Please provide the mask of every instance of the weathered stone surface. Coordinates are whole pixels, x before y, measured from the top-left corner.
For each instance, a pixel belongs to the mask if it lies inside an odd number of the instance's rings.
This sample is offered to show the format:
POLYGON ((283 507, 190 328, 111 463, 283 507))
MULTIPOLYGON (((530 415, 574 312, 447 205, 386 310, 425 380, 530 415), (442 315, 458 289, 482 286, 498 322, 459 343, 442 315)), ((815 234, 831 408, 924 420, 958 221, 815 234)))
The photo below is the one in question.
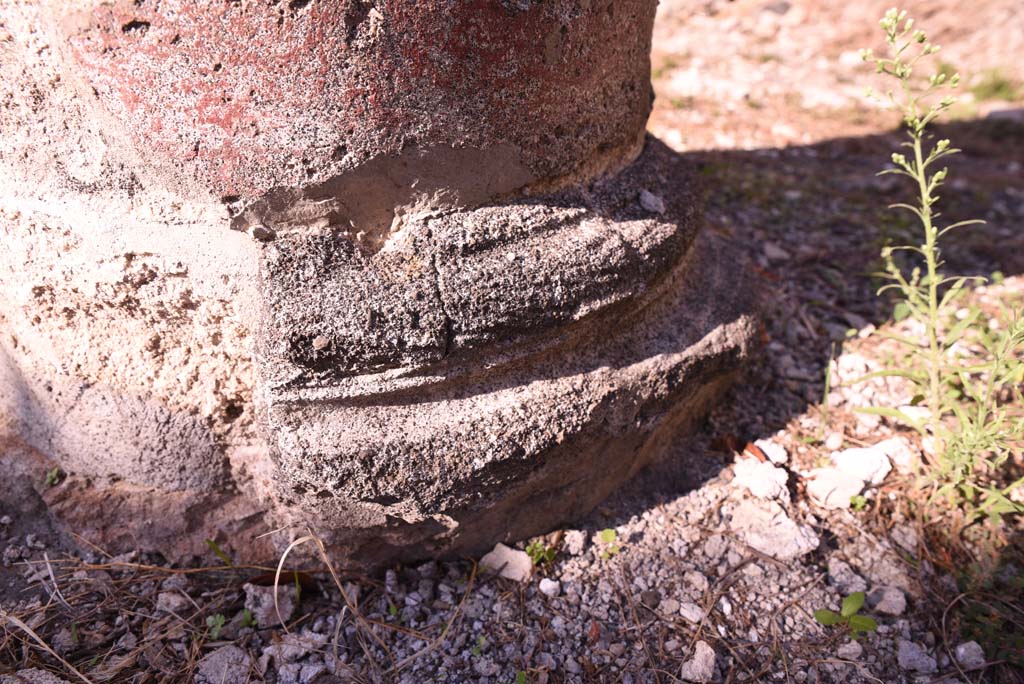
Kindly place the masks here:
POLYGON ((327 385, 267 387, 268 419, 280 465, 284 497, 301 510, 314 512, 328 539, 358 558, 393 553, 381 540, 409 546, 422 544, 422 554, 484 550, 498 536, 511 540, 543 531, 551 520, 566 520, 582 514, 659 453, 664 443, 694 423, 743 362, 753 327, 741 303, 727 294, 737 283, 737 273, 722 252, 702 242, 659 283, 627 306, 613 305, 551 335, 537 334, 461 358, 455 353, 433 368, 387 371, 327 385), (712 301, 703 295, 702 287, 724 293, 712 301), (348 546, 365 534, 354 528, 368 528, 364 544, 348 546), (613 325, 618 334, 604 334, 613 325))
POLYGON ((127 137, 144 140, 153 165, 185 184, 246 205, 267 195, 254 214, 295 209, 300 197, 318 204, 331 195, 330 212, 339 212, 362 228, 364 214, 373 230, 380 222, 377 212, 393 212, 409 189, 401 170, 426 181, 425 194, 469 192, 468 204, 481 201, 470 186, 478 184, 492 194, 578 172, 599 158, 612 163, 634 155, 651 104, 649 49, 656 3, 649 0, 521 2, 493 0, 404 0, 271 3, 178 0, 156 3, 78 1, 69 12, 65 0, 45 0, 51 34, 84 92, 119 123, 127 137))
POLYGON ((783 561, 789 561, 816 550, 821 542, 810 526, 800 525, 788 517, 784 509, 776 502, 756 502, 749 499, 740 503, 732 513, 730 527, 744 543, 761 552, 783 561))
POLYGON ((67 680, 58 677, 44 670, 36 668, 30 668, 17 671, 17 673, 12 675, 6 674, 0 676, 0 684, 68 684, 67 680))
POLYGON ((289 623, 295 611, 295 591, 294 587, 283 584, 279 586, 258 586, 247 583, 243 587, 245 594, 245 608, 249 610, 256 625, 263 627, 270 627, 289 623))
POLYGON ((659 143, 652 141, 645 155, 622 173, 588 187, 440 215, 429 212, 408 217, 384 249, 370 255, 358 249, 342 232, 329 232, 278 239, 264 251, 263 266, 265 373, 273 386, 317 386, 341 377, 402 367, 406 371, 474 352, 474 362, 485 347, 504 347, 552 330, 571 335, 574 322, 610 315, 651 287, 683 258, 695 235, 688 170, 659 143), (673 211, 669 220, 644 209, 637 196, 646 188, 664 186, 664 177, 672 177, 673 211))
POLYGON ((139 548, 181 559, 207 552, 203 539, 213 539, 236 558, 266 559, 287 544, 291 529, 311 527, 349 564, 370 565, 407 557, 474 552, 545 529, 587 511, 697 421, 748 355, 753 328, 741 270, 720 242, 699 236, 694 184, 685 162, 643 133, 650 102, 648 55, 654 0, 459 3, 446 0, 311 3, 41 2, 0 6, 0 233, 0 444, 59 464, 68 476, 42 496, 61 524, 110 550, 139 548))
POLYGON ((531 558, 523 551, 510 548, 498 542, 493 549, 481 558, 480 565, 487 570, 495 572, 501 576, 514 581, 523 582, 528 581, 533 571, 533 564, 531 558))
POLYGON ((234 645, 228 645, 211 652, 204 656, 197 665, 195 680, 196 684, 219 684, 229 682, 246 682, 252 677, 253 664, 250 655, 240 648, 234 645))

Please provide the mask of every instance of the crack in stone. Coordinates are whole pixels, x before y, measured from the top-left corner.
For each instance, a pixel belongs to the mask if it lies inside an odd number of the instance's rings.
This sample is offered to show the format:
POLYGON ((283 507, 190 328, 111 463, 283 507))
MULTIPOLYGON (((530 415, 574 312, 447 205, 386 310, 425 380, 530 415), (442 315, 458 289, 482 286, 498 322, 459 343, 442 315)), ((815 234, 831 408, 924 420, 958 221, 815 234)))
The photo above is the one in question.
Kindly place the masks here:
POLYGON ((442 288, 442 275, 437 262, 438 258, 438 247, 432 231, 427 233, 427 239, 431 255, 429 263, 434 275, 433 281, 434 289, 443 319, 444 337, 441 359, 446 359, 450 354, 454 341, 453 319, 449 312, 442 288))

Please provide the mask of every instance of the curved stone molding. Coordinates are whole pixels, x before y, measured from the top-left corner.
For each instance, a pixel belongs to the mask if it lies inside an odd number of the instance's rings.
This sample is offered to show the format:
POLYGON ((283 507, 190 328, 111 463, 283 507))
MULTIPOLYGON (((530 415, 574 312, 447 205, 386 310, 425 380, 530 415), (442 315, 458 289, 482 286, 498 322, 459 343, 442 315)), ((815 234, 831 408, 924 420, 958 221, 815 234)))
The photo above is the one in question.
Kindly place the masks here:
POLYGON ((265 561, 296 535, 313 528, 346 565, 372 566, 400 559, 469 552, 538 532, 583 513, 694 426, 749 356, 754 327, 744 278, 723 244, 701 235, 693 177, 685 161, 643 133, 651 101, 648 52, 656 0, 312 0, 306 3, 41 0, 0 5, 0 236, 0 466, 18 474, 60 466, 68 477, 43 494, 50 510, 67 529, 114 552, 139 547, 182 561, 205 552, 208 537, 239 558, 265 561))

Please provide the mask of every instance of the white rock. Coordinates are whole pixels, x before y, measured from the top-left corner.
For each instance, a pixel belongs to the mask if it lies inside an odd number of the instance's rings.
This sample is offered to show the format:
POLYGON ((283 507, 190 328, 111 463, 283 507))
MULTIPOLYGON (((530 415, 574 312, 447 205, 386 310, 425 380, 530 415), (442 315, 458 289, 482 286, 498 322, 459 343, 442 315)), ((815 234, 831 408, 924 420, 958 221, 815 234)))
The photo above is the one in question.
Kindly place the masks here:
POLYGON ((530 578, 533 569, 533 565, 529 555, 522 551, 511 548, 501 543, 497 543, 493 550, 489 552, 481 559, 480 564, 496 572, 501 576, 514 581, 525 582, 530 578))
POLYGON ((702 608, 695 603, 687 601, 680 603, 678 611, 681 616, 690 623, 699 624, 703 619, 705 614, 702 608))
POLYGON ((745 488, 755 496, 769 499, 782 497, 788 493, 786 486, 788 476, 785 470, 776 467, 769 462, 761 462, 752 458, 739 458, 734 465, 734 482, 737 486, 745 488))
POLYGON ((539 589, 542 593, 550 597, 557 597, 561 591, 561 585, 559 581, 553 580, 545 577, 540 580, 539 589))
POLYGON ((302 665, 299 677, 300 684, 313 684, 323 675, 327 672, 327 666, 321 663, 315 663, 302 665))
POLYGON ((299 678, 301 674, 302 665, 298 663, 290 663, 281 665, 277 668, 278 680, 277 684, 299 684, 299 678))
POLYGON ((790 519, 782 507, 774 502, 759 502, 745 499, 734 509, 730 522, 730 527, 742 541, 757 550, 779 560, 792 560, 818 548, 819 540, 810 527, 799 525, 790 519))
POLYGON ((828 560, 827 566, 829 583, 837 589, 841 594, 846 595, 857 592, 866 592, 868 587, 867 583, 861 576, 857 574, 849 564, 835 556, 831 556, 828 560))
POLYGON ((969 641, 957 645, 955 649, 955 656, 958 664, 965 670, 976 670, 985 667, 987 661, 982 647, 976 641, 969 641))
POLYGON ((858 412, 854 414, 857 426, 858 434, 865 435, 875 433, 881 424, 882 420, 880 416, 870 413, 858 412))
POLYGON ((567 530, 563 537, 563 545, 570 555, 576 556, 581 554, 584 550, 586 546, 587 534, 580 530, 567 530))
POLYGON ((723 596, 719 599, 718 604, 719 608, 725 617, 730 617, 732 613, 732 605, 726 596, 723 596))
POLYGON ((855 640, 851 640, 838 648, 837 653, 838 657, 848 660, 855 660, 859 659, 863 652, 863 648, 859 642, 855 640))
MULTIPOLYGON (((304 630, 299 634, 293 632, 284 635, 269 646, 263 649, 263 654, 271 657, 278 666, 287 663, 295 663, 313 653, 320 652, 327 642, 329 637, 325 634, 316 633, 309 630, 304 630)), ((296 670, 297 677, 300 670, 296 670)))
POLYGON ((841 433, 830 433, 826 438, 824 444, 825 448, 830 451, 836 451, 842 448, 845 439, 841 433))
POLYGON ((277 607, 280 611, 280 620, 274 601, 274 587, 254 585, 247 583, 243 587, 246 595, 245 602, 245 608, 250 611, 257 626, 263 628, 277 626, 290 620, 295 610, 295 590, 293 586, 285 584, 279 585, 277 589, 277 607))
POLYGON ((189 608, 190 603, 184 595, 177 591, 168 591, 157 594, 156 609, 163 612, 172 613, 179 613, 189 608))
POLYGON ((665 204, 662 198, 646 190, 641 190, 639 197, 639 202, 643 209, 652 213, 663 214, 665 211, 665 204))
POLYGON ((864 489, 864 481, 857 477, 834 468, 820 468, 811 471, 809 480, 807 484, 807 492, 814 502, 826 509, 845 509, 850 507, 850 498, 857 495, 864 489))
POLYGON ((713 534, 704 543, 702 548, 705 557, 712 561, 719 560, 729 549, 729 543, 721 534, 713 534))
POLYGON ((771 261, 784 261, 792 258, 789 252, 775 244, 770 242, 765 242, 763 246, 763 254, 771 261))
POLYGON ((907 565, 887 542, 879 544, 860 544, 847 547, 846 556, 855 559, 860 573, 876 587, 887 586, 897 587, 906 593, 912 594, 916 591, 917 581, 913 580, 907 570, 907 565))
POLYGON ((703 684, 710 682, 714 675, 715 663, 715 653, 711 646, 702 640, 696 642, 693 657, 681 665, 680 678, 685 681, 703 684))
POLYGON ((883 586, 872 589, 867 598, 868 605, 872 607, 877 612, 893 616, 897 616, 901 615, 905 612, 907 604, 905 594, 899 589, 892 586, 883 586))
POLYGON ((702 594, 707 591, 709 584, 706 576, 703 574, 695 570, 689 570, 684 573, 683 578, 684 582, 695 590, 698 594, 702 594))
POLYGON ((893 527, 890 531, 890 536, 900 548, 914 555, 918 553, 919 538, 916 529, 907 524, 901 524, 893 527))
POLYGON ((678 613, 680 606, 679 601, 673 598, 666 598, 661 600, 658 606, 658 610, 664 614, 671 615, 678 613))
POLYGON ((898 639, 897 659, 900 668, 904 670, 913 671, 922 674, 930 674, 937 671, 937 663, 934 657, 930 656, 922 647, 915 643, 904 639, 898 639))
POLYGON ((872 485, 879 485, 891 470, 891 465, 888 458, 884 452, 874 447, 866 448, 852 448, 841 451, 832 455, 833 463, 838 470, 872 485))
POLYGON ((904 405, 898 407, 898 410, 912 420, 922 423, 928 420, 931 414, 929 409, 927 407, 918 405, 904 405))
POLYGON ((195 684, 221 684, 225 682, 245 682, 251 679, 252 659, 247 652, 235 645, 228 645, 211 652, 202 658, 197 665, 195 680, 195 684))
POLYGON ((837 387, 840 382, 845 384, 852 383, 875 368, 878 364, 873 360, 869 359, 865 356, 856 352, 851 352, 840 355, 836 361, 835 372, 835 377, 837 387))
POLYGON ((898 472, 902 474, 909 474, 913 471, 920 459, 918 454, 909 441, 905 437, 896 436, 875 444, 874 448, 884 453, 898 472))
POLYGON ((864 63, 859 51, 853 50, 848 50, 841 53, 838 60, 839 64, 845 67, 856 68, 861 68, 864 63))
POLYGON ((784 447, 768 439, 757 439, 754 443, 765 455, 773 464, 780 465, 785 464, 788 460, 788 453, 784 447))

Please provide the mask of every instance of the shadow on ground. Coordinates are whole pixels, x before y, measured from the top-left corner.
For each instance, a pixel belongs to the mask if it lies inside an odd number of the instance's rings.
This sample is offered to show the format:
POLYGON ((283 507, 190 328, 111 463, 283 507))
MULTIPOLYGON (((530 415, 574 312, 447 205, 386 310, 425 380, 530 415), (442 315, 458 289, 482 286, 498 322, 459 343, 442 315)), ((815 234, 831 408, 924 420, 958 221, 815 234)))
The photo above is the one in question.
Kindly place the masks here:
MULTIPOLYGON (((697 487, 732 461, 732 452, 716 449, 727 434, 746 441, 768 436, 821 404, 828 362, 840 352, 849 331, 892 321, 892 300, 875 295, 879 282, 872 274, 880 269, 879 252, 887 240, 914 244, 916 227, 908 214, 888 209, 892 203, 914 201, 909 179, 875 175, 904 138, 899 130, 873 136, 830 140, 812 145, 747 151, 715 150, 685 154, 697 167, 703 180, 706 228, 728 238, 754 273, 767 333, 765 351, 724 400, 697 441, 683 445, 662 465, 642 474, 602 509, 620 509, 614 520, 633 514, 646 493, 661 498, 697 487)), ((948 272, 989 277, 1024 275, 1024 110, 1014 110, 1013 116, 965 121, 935 127, 934 139, 948 138, 964 151, 950 160, 950 182, 940 192, 944 223, 982 217, 987 223, 951 233, 942 244, 948 272)))
MULTIPOLYGON (((698 168, 704 183, 706 228, 730 239, 755 272, 764 314, 767 343, 762 354, 693 439, 681 440, 663 463, 646 469, 583 522, 589 532, 620 525, 722 476, 735 457, 731 446, 769 437, 803 419, 819 421, 828 363, 841 352, 850 331, 882 326, 893 319, 893 301, 876 295, 880 248, 887 242, 916 244, 914 217, 887 208, 896 202, 913 202, 914 190, 908 178, 875 175, 905 138, 901 131, 893 131, 873 136, 835 139, 807 146, 751 150, 714 150, 685 154, 698 168)), ((934 140, 948 138, 963 152, 949 160, 950 182, 939 192, 943 224, 980 217, 987 223, 951 233, 943 242, 947 272, 996 278, 1024 275, 1024 109, 986 118, 935 126, 934 140)), ((1006 662, 985 681, 1021 682, 1019 653, 1024 652, 1024 622, 1013 604, 1022 594, 1020 567, 1024 544, 1019 534, 1006 541, 999 558, 987 558, 955 571, 956 563, 964 561, 961 539, 934 540, 950 567, 958 583, 959 597, 947 586, 929 586, 940 577, 925 578, 912 558, 907 565, 925 583, 922 590, 935 603, 917 608, 944 637, 979 640, 991 660, 1006 662), (945 607, 955 599, 954 608, 941 623, 945 607)), ((836 544, 826 533, 819 560, 836 544)))

